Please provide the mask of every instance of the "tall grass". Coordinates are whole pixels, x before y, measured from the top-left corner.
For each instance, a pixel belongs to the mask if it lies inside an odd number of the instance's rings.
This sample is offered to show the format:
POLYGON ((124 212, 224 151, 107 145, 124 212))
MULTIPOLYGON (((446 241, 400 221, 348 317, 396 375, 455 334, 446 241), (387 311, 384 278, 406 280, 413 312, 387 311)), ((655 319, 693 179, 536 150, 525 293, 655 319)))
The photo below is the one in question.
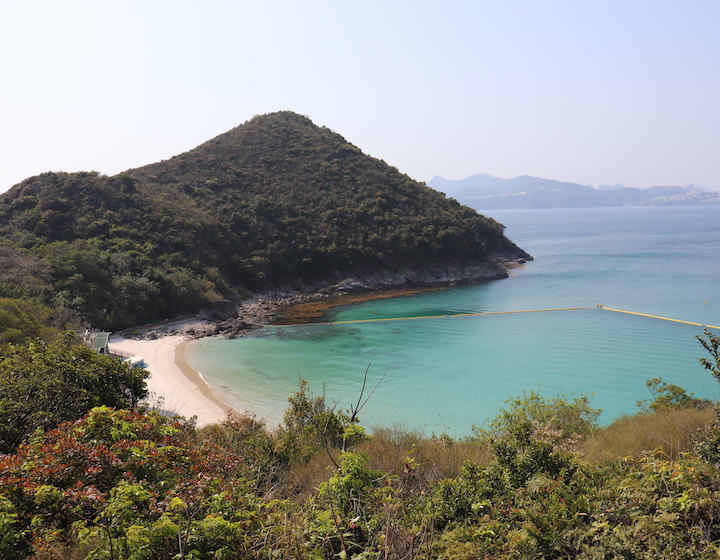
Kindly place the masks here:
MULTIPOLYGON (((488 438, 470 438, 459 440, 443 437, 428 437, 419 432, 397 425, 390 427, 375 427, 371 437, 356 446, 355 451, 367 454, 371 467, 392 475, 400 475, 405 496, 426 490, 436 481, 457 477, 463 464, 468 460, 480 465, 487 464, 495 458, 488 438)), ((675 459, 680 453, 691 451, 694 441, 716 420, 713 408, 700 409, 675 407, 621 417, 606 428, 596 428, 578 444, 577 449, 580 459, 594 464, 629 457, 639 457, 646 452, 660 452, 668 459, 675 459)), ((296 496, 309 496, 333 469, 333 462, 323 451, 304 463, 292 465, 282 481, 286 484, 285 490, 296 496)), ((339 451, 333 450, 336 460, 339 451)))
POLYGON ((361 445, 361 450, 367 453, 378 469, 391 473, 421 466, 427 471, 432 472, 431 477, 437 479, 457 476, 463 463, 469 460, 482 464, 489 458, 488 444, 473 438, 457 440, 444 436, 436 436, 428 437, 417 431, 408 429, 402 426, 392 427, 377 427, 373 429, 373 436, 361 445), (406 467, 405 463, 411 463, 406 467))
POLYGON ((640 413, 632 416, 623 416, 605 428, 597 429, 583 441, 579 448, 580 454, 589 462, 609 461, 624 457, 639 457, 643 452, 660 450, 669 459, 675 458, 679 453, 691 450, 693 441, 700 431, 705 429, 715 420, 715 411, 711 408, 698 409, 697 408, 662 408, 656 411, 640 413))

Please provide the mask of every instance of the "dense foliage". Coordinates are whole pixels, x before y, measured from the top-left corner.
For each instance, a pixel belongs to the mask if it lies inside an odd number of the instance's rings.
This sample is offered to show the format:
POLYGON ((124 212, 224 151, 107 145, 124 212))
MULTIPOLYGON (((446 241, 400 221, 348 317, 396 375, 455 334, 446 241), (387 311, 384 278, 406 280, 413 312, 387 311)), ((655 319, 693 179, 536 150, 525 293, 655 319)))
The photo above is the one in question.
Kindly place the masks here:
POLYGON ((79 418, 94 406, 133 407, 146 396, 145 379, 149 374, 146 370, 131 367, 117 358, 98 354, 86 346, 78 343, 72 334, 65 332, 48 344, 40 340, 26 345, 8 345, 0 351, 0 453, 13 451, 20 443, 37 430, 53 428, 62 422, 79 418))
POLYGON ((524 254, 503 236, 503 226, 405 176, 383 162, 366 155, 332 131, 315 126, 309 119, 287 111, 258 117, 180 156, 112 177, 91 173, 47 173, 25 180, 0 197, 0 233, 7 247, 0 247, 0 297, 3 287, 2 271, 21 259, 26 272, 11 284, 39 292, 56 307, 70 308, 98 328, 113 329, 194 311, 214 298, 281 285, 331 278, 342 280, 345 274, 381 268, 417 267, 454 262, 472 263, 485 261, 494 253, 524 254))
POLYGON ((32 342, 38 339, 45 340, 51 340, 59 331, 51 325, 56 322, 56 315, 55 311, 44 305, 26 299, 0 298, 0 349, 10 344, 23 344, 32 342))
MULTIPOLYGON (((675 418, 674 425, 666 423, 658 448, 619 449, 599 460, 590 457, 607 432, 617 436, 615 427, 599 428, 588 398, 545 398, 533 392, 509 401, 488 432, 464 440, 422 436, 400 429, 380 429, 368 437, 350 416, 329 406, 303 384, 291 400, 283 425, 271 433, 255 418, 231 415, 225 423, 197 430, 188 421, 167 419, 155 413, 96 407, 85 416, 33 437, 12 454, 0 455, 0 553, 2 559, 192 559, 321 558, 463 559, 700 559, 720 556, 720 441, 717 412, 662 397, 678 391, 656 391, 654 402, 664 402, 634 417, 640 429, 656 418, 675 418), (699 432, 687 428, 690 415, 706 426, 699 432), (670 443, 680 432, 689 436, 682 448, 670 443)), ((720 371, 716 353, 720 338, 708 333, 699 339, 713 357, 702 361, 714 375, 720 371)), ((627 431, 634 419, 626 418, 619 423, 627 431)))

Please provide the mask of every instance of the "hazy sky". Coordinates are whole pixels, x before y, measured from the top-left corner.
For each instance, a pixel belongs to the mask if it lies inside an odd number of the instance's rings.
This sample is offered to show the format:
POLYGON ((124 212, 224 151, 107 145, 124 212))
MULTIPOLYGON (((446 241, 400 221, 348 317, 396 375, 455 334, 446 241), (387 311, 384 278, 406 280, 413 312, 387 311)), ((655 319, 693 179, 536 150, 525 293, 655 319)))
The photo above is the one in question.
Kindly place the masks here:
POLYGON ((316 124, 329 127, 363 150, 423 182, 438 174, 452 180, 483 172, 505 178, 528 175, 593 185, 623 183, 627 186, 702 184, 720 190, 720 3, 715 0, 494 0, 436 1, 362 0, 0 0, 0 192, 30 176, 46 171, 95 170, 109 175, 177 155, 260 114, 287 109, 309 116, 316 124))

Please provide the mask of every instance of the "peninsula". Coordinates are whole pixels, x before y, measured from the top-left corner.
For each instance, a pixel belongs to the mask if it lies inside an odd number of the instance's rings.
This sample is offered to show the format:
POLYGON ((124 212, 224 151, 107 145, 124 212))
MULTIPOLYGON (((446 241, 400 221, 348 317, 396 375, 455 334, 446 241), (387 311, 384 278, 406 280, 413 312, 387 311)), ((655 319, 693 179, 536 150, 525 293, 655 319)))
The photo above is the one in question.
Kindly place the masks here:
POLYGON ((98 329, 116 330, 207 310, 229 319, 239 304, 256 294, 341 293, 486 281, 507 276, 502 261, 532 258, 505 237, 503 225, 414 180, 384 162, 367 155, 333 131, 314 125, 308 118, 288 111, 259 116, 183 154, 111 177, 94 172, 50 172, 27 179, 0 196, 0 235, 3 240, 3 259, 21 265, 12 267, 12 282, 20 296, 39 298, 60 314, 69 314, 98 329))

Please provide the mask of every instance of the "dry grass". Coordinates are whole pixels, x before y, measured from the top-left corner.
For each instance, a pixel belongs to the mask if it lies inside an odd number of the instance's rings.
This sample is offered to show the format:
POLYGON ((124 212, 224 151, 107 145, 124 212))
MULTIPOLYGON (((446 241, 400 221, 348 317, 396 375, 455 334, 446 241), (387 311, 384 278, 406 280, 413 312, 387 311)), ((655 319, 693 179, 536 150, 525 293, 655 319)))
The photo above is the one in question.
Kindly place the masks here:
MULTIPOLYGON (((436 481, 457 477, 463 464, 468 460, 484 466, 495 458, 487 438, 470 438, 466 440, 455 440, 445 437, 428 437, 417 431, 410 430, 402 426, 374 428, 372 437, 354 447, 353 451, 367 454, 369 461, 368 467, 397 477, 397 483, 406 497, 425 491, 436 481)), ((715 420, 715 409, 669 408, 651 412, 622 417, 606 428, 597 429, 580 443, 577 449, 581 457, 592 464, 626 457, 640 457, 644 452, 660 450, 667 458, 675 458, 679 453, 692 450, 693 438, 715 420)), ((297 498, 309 497, 315 493, 320 484, 327 481, 340 461, 340 449, 330 449, 332 459, 324 449, 320 450, 307 461, 293 463, 269 492, 297 498)))
POLYGON ((371 467, 393 475, 400 475, 403 482, 404 489, 410 492, 424 488, 432 481, 458 476, 463 463, 471 461, 481 464, 487 463, 492 455, 487 443, 481 443, 476 440, 455 440, 444 437, 427 437, 418 432, 395 426, 375 429, 371 438, 359 446, 358 450, 368 454, 371 467))
POLYGON ((693 438, 698 431, 706 428, 716 418, 713 408, 700 409, 690 408, 667 408, 653 412, 621 417, 608 427, 598 430, 582 442, 579 449, 581 455, 591 462, 600 462, 625 457, 639 457, 645 451, 661 450, 668 458, 675 458, 679 453, 691 450, 693 438))
MULTIPOLYGON (((469 440, 456 441, 449 438, 429 438, 418 432, 400 426, 375 428, 370 438, 352 448, 353 452, 366 453, 369 459, 368 468, 399 477, 397 482, 405 493, 420 492, 427 489, 433 481, 457 477, 464 462, 471 461, 481 464, 487 463, 493 457, 488 444, 469 440)), ((339 463, 340 449, 331 449, 332 460, 326 451, 322 449, 306 462, 299 462, 292 465, 282 478, 283 492, 296 498, 308 497, 314 494, 321 483, 326 482, 335 470, 335 464, 339 463)))
POLYGON ((286 496, 293 496, 297 499, 308 498, 316 493, 320 484, 327 481, 335 470, 333 460, 339 463, 339 452, 336 450, 331 450, 332 460, 328 455, 325 450, 321 450, 304 463, 296 463, 291 466, 282 480, 283 487, 281 492, 286 496))

